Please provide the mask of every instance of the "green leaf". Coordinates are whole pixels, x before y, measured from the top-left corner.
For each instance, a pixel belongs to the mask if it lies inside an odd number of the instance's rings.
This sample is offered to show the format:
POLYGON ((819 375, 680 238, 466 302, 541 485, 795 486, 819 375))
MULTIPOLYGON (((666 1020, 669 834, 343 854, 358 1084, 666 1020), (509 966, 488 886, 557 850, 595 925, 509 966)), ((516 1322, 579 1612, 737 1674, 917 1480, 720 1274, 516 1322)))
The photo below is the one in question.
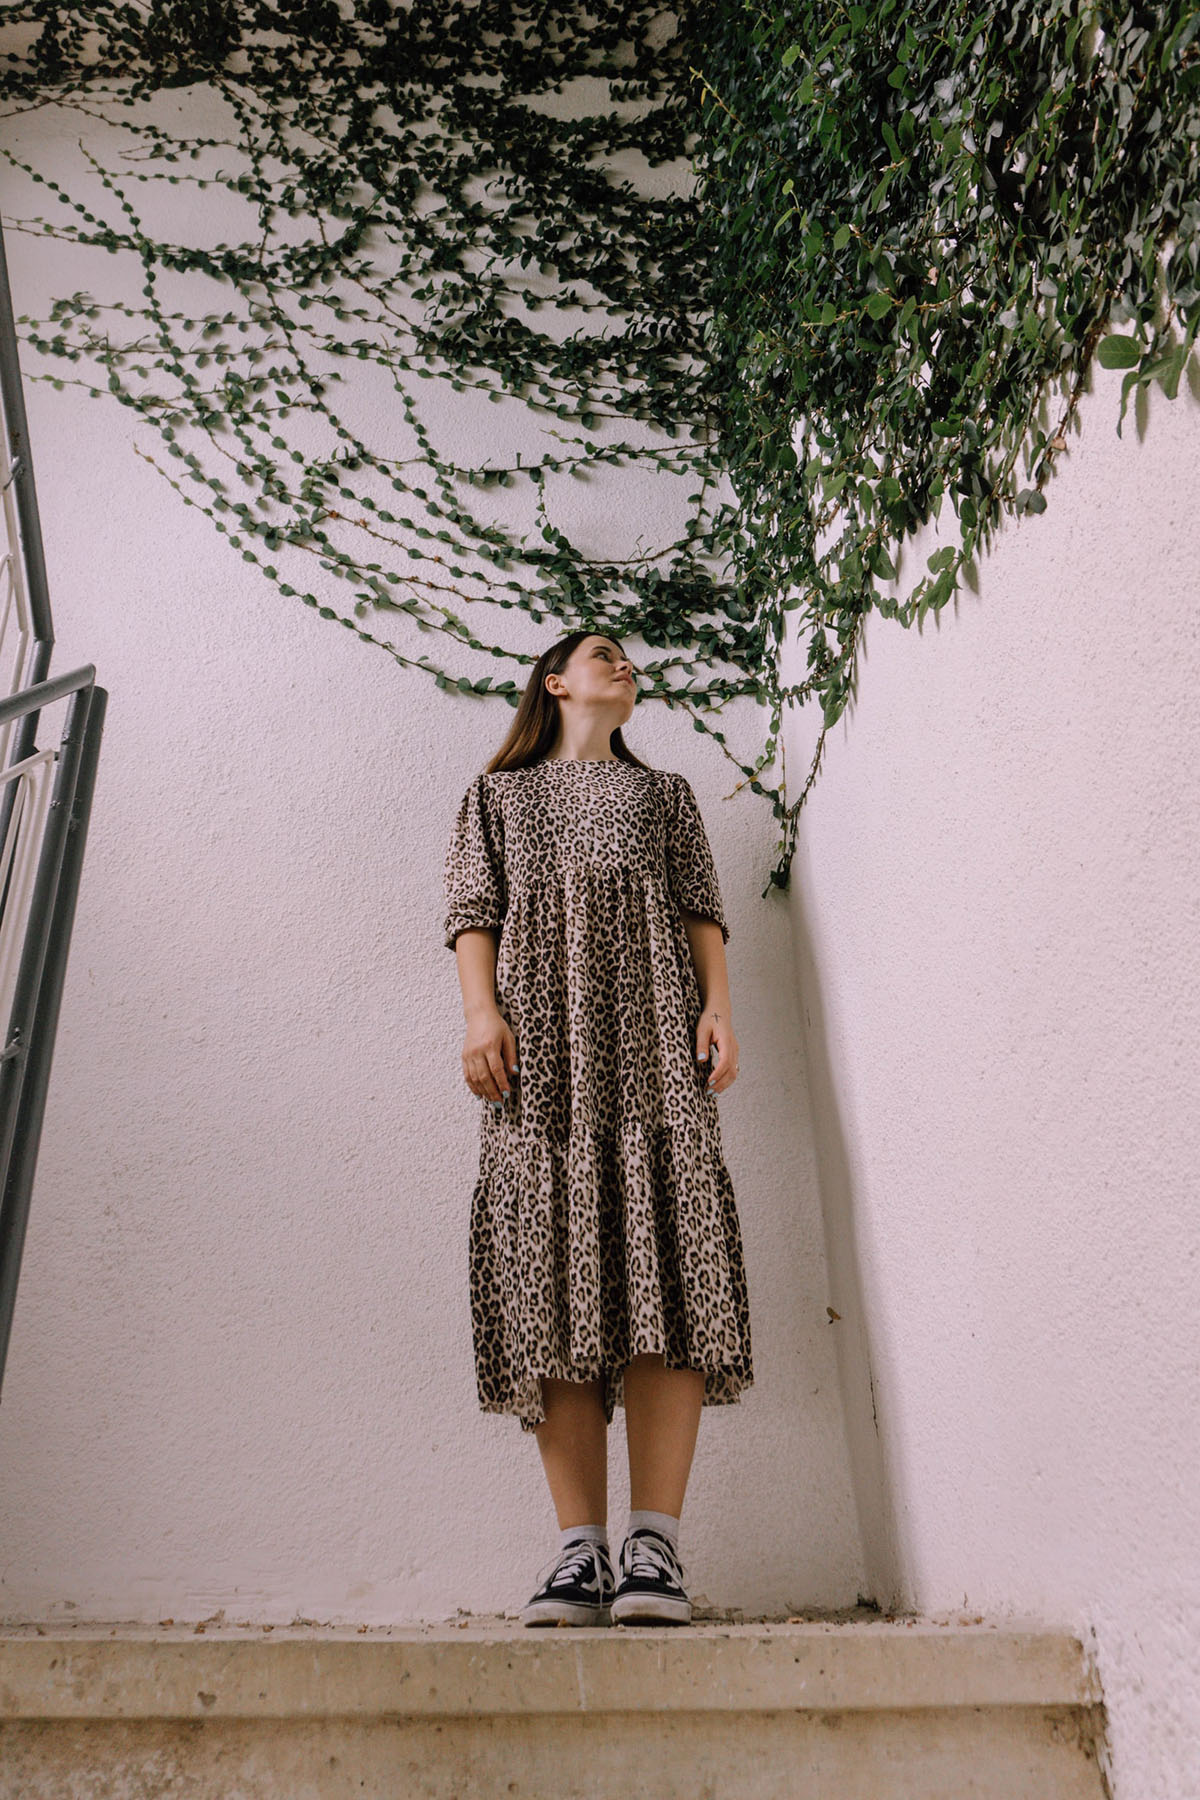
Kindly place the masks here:
POLYGON ((1142 354, 1142 346, 1136 338, 1125 335, 1109 335, 1099 341, 1096 350, 1097 359, 1102 367, 1110 369, 1127 369, 1139 364, 1142 354))

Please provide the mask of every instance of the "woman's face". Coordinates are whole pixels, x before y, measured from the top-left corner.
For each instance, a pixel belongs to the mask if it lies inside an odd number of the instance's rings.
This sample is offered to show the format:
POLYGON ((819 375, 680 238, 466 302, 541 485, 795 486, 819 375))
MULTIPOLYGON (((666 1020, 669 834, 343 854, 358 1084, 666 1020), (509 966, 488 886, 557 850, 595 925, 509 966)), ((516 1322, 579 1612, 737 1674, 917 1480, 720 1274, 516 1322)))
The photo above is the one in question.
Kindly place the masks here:
POLYGON ((560 673, 566 692, 560 691, 558 697, 589 704, 626 701, 628 707, 625 718, 629 716, 636 698, 632 664, 629 658, 613 640, 592 634, 577 644, 560 673))

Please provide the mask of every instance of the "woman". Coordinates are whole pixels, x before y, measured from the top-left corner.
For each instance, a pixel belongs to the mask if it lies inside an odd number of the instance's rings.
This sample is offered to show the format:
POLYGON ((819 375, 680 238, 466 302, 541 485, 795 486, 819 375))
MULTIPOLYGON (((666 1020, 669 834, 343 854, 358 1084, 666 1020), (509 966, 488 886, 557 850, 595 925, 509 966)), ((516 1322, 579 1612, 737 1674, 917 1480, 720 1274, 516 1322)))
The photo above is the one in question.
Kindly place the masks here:
POLYGON ((724 948, 729 936, 710 847, 688 779, 639 761, 620 734, 637 701, 631 661, 613 639, 576 630, 537 660, 506 741, 463 796, 445 859, 445 943, 456 951, 466 1024, 461 1067, 470 1092, 482 1098, 479 1172, 470 1209, 469 1282, 478 1394, 482 1410, 513 1414, 536 1436, 562 1539, 556 1563, 520 1615, 525 1624, 689 1623, 692 1611, 678 1554, 679 1522, 703 1405, 732 1403, 753 1380, 749 1312, 738 1213, 721 1143, 716 1099, 738 1075, 724 948), (617 1403, 625 1408, 632 1511, 614 1578, 607 1536, 607 1429, 617 1403))

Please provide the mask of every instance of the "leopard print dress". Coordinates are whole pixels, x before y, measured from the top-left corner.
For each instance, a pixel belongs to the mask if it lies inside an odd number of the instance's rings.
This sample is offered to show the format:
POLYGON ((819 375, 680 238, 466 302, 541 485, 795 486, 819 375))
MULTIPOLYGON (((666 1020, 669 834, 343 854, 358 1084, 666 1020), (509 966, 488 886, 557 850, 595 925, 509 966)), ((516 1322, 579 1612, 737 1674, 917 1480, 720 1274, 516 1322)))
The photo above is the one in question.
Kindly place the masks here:
POLYGON ((480 1161, 469 1214, 468 1274, 478 1398, 482 1411, 513 1414, 528 1432, 544 1420, 539 1377, 601 1379, 606 1419, 624 1399, 622 1370, 636 1352, 663 1352, 666 1365, 704 1371, 704 1405, 734 1402, 753 1379, 748 1298, 739 1220, 722 1146, 716 1097, 695 1054, 700 997, 682 912, 714 918, 729 941, 712 853, 692 788, 684 775, 612 759, 545 759, 527 766, 477 775, 462 799, 445 857, 445 945, 470 926, 497 930, 496 1001, 516 1040, 518 1073, 502 1103, 480 1098, 480 1161))

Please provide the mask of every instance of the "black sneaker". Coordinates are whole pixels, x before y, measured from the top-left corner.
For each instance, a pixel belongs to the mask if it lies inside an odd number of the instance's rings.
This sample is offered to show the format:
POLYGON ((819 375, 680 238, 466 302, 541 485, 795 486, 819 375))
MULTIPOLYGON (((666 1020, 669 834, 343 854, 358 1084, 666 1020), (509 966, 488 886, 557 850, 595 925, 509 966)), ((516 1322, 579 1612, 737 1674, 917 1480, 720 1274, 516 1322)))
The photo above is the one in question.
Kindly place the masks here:
POLYGON ((683 1571, 676 1552, 669 1541, 651 1528, 640 1528, 624 1540, 619 1559, 620 1579, 610 1608, 614 1624, 643 1623, 689 1624, 693 1607, 683 1585, 683 1571))
POLYGON ((520 1621, 527 1626, 555 1625, 562 1623, 574 1626, 608 1625, 615 1582, 609 1552, 605 1545, 584 1538, 567 1543, 552 1571, 520 1613, 520 1621))

